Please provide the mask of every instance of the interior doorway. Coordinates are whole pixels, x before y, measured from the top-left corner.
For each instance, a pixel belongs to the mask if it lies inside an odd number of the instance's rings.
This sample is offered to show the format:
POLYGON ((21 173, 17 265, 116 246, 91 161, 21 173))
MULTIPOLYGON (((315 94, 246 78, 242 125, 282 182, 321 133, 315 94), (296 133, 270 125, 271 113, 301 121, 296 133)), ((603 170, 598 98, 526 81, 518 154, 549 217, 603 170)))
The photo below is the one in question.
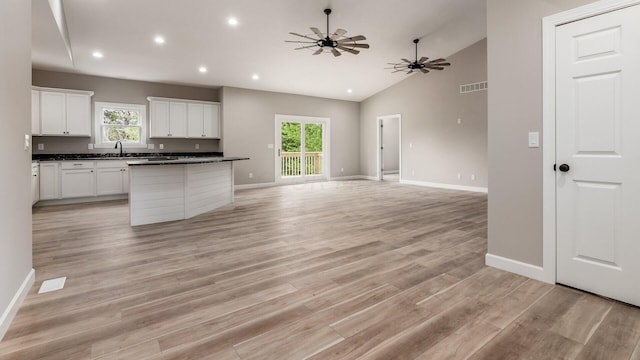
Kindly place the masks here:
POLYGON ((275 154, 275 179, 277 183, 298 183, 310 181, 325 180, 329 178, 329 118, 295 116, 291 115, 275 115, 275 141, 276 145, 275 154))
POLYGON ((377 165, 377 179, 380 181, 387 181, 400 182, 401 178, 401 114, 382 116, 377 118, 378 138, 377 144, 378 148, 377 165))

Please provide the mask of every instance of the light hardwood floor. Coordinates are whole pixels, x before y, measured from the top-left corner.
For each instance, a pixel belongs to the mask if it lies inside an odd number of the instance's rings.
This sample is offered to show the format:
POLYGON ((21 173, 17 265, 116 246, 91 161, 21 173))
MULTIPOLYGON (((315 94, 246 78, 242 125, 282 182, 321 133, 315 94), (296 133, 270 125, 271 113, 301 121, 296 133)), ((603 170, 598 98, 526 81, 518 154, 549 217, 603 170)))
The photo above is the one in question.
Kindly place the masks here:
POLYGON ((237 191, 235 204, 189 220, 129 228, 128 209, 125 201, 37 208, 33 217, 33 246, 36 281, 0 346, 0 359, 464 359, 640 359, 640 309, 604 299, 566 287, 550 285, 484 266, 486 247, 486 195, 409 186, 391 182, 345 181, 237 191), (61 291, 39 295, 35 294, 43 279, 68 276, 66 287, 61 291))

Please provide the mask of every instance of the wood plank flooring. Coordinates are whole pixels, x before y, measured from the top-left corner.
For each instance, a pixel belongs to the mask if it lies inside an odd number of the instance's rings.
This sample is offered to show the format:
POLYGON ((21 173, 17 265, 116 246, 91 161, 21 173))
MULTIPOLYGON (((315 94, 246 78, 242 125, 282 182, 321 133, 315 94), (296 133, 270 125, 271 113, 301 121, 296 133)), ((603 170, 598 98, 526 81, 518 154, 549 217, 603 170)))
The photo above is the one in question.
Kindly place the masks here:
POLYGON ((401 185, 393 182, 343 181, 237 191, 234 205, 184 221, 130 228, 126 201, 35 208, 33 216, 33 252, 37 279, 0 346, 0 359, 405 359, 640 359, 640 309, 565 287, 549 285, 485 266, 487 195, 401 185), (43 280, 67 275, 66 287, 60 291, 39 295, 35 293, 43 280))

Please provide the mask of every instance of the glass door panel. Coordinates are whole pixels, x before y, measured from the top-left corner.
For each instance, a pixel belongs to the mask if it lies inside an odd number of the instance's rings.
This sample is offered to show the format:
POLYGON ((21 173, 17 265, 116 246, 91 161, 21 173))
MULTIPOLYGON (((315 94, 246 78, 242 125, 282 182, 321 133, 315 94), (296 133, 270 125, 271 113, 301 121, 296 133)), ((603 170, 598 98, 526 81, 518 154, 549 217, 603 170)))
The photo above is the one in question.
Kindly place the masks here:
POLYGON ((280 132, 281 130, 281 151, 280 155, 281 163, 281 177, 285 177, 298 176, 302 175, 302 170, 301 161, 302 157, 301 136, 301 132, 302 128, 301 123, 295 122, 282 122, 280 132))
POLYGON ((313 176, 314 175, 322 175, 324 170, 323 167, 323 125, 320 123, 305 123, 304 126, 305 150, 305 175, 313 176))

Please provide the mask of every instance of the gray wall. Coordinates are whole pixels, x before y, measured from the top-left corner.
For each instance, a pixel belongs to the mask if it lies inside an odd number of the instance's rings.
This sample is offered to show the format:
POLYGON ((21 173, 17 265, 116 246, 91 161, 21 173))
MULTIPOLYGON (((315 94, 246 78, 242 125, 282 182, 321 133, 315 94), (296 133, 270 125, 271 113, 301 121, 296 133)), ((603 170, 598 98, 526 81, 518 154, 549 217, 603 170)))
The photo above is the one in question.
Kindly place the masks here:
MULTIPOLYGON (((3 0, 0 4, 0 23, 3 29, 0 33, 0 106, 0 121, 3 127, 2 141, 0 141, 0 161, 3 167, 1 175, 2 193, 0 207, 0 319, 32 268, 31 195, 31 152, 23 149, 24 135, 30 133, 31 45, 31 1, 17 0, 3 0)), ((2 336, 2 325, 8 325, 0 323, 0 339, 2 336)))
POLYGON ((488 215, 489 219, 488 242, 488 253, 535 265, 542 266, 542 148, 527 148, 527 135, 528 131, 542 131, 542 30, 541 19, 546 16, 592 2, 591 0, 557 0, 553 1, 539 0, 522 1, 504 0, 487 0, 489 97, 488 101, 489 123, 489 181, 490 185, 488 215))
MULTIPOLYGON (((385 115, 402 114, 402 179, 416 181, 479 187, 487 187, 487 91, 481 91, 463 94, 459 94, 459 85, 487 80, 486 56, 487 40, 482 40, 448 58, 453 65, 441 72, 433 71, 428 74, 417 74, 409 76, 403 81, 363 101, 361 105, 360 126, 360 159, 361 173, 368 176, 376 176, 377 140, 376 117, 385 115), (471 174, 476 174, 476 181, 471 180, 471 174), (457 180, 457 173, 461 173, 461 180, 457 180), (457 124, 457 118, 461 118, 461 125, 457 124)), ((396 76, 408 76, 398 72, 396 76)), ((430 57, 439 54, 425 54, 430 57)))
POLYGON ((242 161, 235 163, 235 185, 250 184, 271 183, 275 182, 275 164, 274 149, 268 149, 268 144, 275 144, 275 114, 326 117, 330 118, 330 138, 331 166, 330 177, 359 175, 359 104, 355 102, 336 100, 305 96, 226 87, 222 88, 223 114, 223 150, 226 156, 242 156, 251 157, 250 161, 242 161), (249 173, 253 173, 253 178, 249 179, 249 173))
POLYGON ((383 119, 383 126, 382 136, 383 142, 383 161, 385 173, 394 172, 399 170, 399 118, 394 117, 383 119))
MULTIPOLYGON (((176 85, 139 81, 39 70, 33 70, 33 86, 95 91, 92 100, 92 130, 93 128, 93 105, 96 101, 101 102, 114 102, 138 104, 143 104, 147 106, 147 127, 149 115, 148 102, 147 97, 150 96, 209 101, 219 101, 219 88, 208 88, 176 85)), ((126 150, 132 152, 196 152, 219 151, 219 140, 207 139, 147 139, 147 144, 156 144, 155 150, 135 149, 126 150), (159 150, 158 144, 164 144, 164 150, 159 150), (195 151, 195 144, 199 144, 200 149, 195 151)), ((44 144, 45 149, 39 152, 35 145, 32 153, 100 153, 110 151, 103 149, 88 150, 87 145, 94 142, 94 138, 46 137, 37 137, 35 143, 44 144)))

